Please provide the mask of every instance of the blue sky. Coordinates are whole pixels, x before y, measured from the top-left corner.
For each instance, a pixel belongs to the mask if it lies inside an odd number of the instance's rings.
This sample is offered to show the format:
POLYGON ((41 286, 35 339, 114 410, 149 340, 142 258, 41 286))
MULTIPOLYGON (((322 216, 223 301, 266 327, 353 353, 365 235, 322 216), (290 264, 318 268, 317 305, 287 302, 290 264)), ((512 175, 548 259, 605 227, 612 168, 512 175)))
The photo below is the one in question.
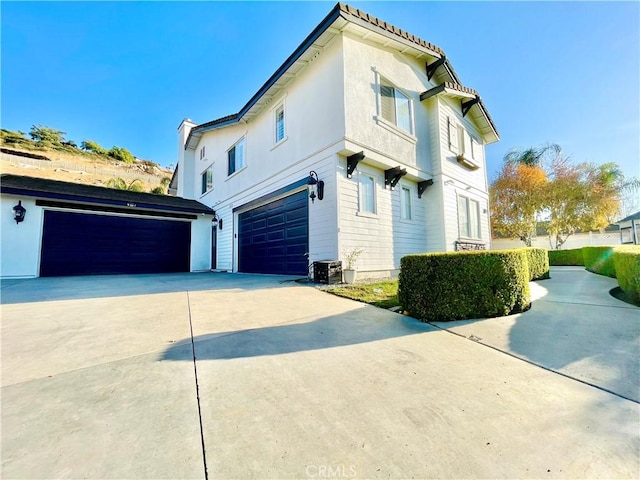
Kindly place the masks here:
MULTIPOLYGON (((166 166, 177 162, 177 126, 187 116, 199 124, 238 111, 332 8, 334 2, 1 2, 1 128, 26 131, 35 123, 67 131, 67 138, 78 142, 89 138, 108 148, 114 145, 126 147, 139 157, 155 161, 166 166)), ((487 147, 489 177, 495 176, 505 153, 514 148, 557 142, 576 161, 617 162, 628 176, 640 176, 640 2, 351 2, 351 4, 443 48, 464 84, 479 91, 501 134, 501 142, 487 147)))

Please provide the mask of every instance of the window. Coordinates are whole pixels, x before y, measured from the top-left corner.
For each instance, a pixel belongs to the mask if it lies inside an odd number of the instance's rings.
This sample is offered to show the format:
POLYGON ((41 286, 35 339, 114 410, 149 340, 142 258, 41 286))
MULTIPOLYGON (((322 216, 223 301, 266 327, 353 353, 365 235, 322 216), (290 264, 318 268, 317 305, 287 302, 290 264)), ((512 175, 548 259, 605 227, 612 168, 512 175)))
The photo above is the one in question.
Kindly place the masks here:
POLYGON ((200 150, 200 160, 205 159, 205 146, 203 146, 200 150))
POLYGON ((451 117, 447 117, 447 127, 448 131, 447 132, 448 136, 449 150, 454 151, 459 148, 458 137, 458 129, 451 117))
POLYGON ((279 143, 285 139, 285 122, 284 105, 280 105, 275 112, 275 143, 279 143))
POLYGON ((231 175, 237 171, 243 168, 245 163, 245 139, 243 138, 232 147, 228 152, 228 175, 231 175))
POLYGON ((201 175, 201 180, 202 184, 201 193, 204 194, 213 189, 213 165, 210 165, 201 175))
POLYGON ((381 79, 380 83, 381 109, 381 115, 384 119, 397 126, 408 133, 412 133, 411 110, 411 106, 409 98, 395 87, 385 80, 381 79))
POLYGON ((400 192, 401 196, 400 200, 401 214, 401 218, 405 220, 412 220, 411 190, 407 187, 402 187, 400 192))
POLYGON ((359 187, 359 211, 375 214, 376 213, 375 198, 375 181, 374 177, 364 174, 360 174, 359 187))
POLYGON ((479 202, 463 196, 458 196, 458 209, 459 231, 459 237, 481 239, 480 230, 479 202))

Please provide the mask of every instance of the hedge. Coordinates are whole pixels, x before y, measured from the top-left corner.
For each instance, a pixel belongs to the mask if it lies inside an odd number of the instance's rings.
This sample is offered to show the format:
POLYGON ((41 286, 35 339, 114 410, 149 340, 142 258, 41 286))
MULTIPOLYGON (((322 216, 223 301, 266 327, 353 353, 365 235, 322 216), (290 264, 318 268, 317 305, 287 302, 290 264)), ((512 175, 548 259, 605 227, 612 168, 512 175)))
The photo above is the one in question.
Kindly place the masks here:
POLYGON ((530 276, 530 280, 546 279, 550 278, 549 265, 549 259, 548 252, 545 248, 529 247, 525 247, 524 249, 527 256, 530 276))
POLYGON ((513 250, 436 253, 409 255, 402 258, 399 279, 399 302, 410 315, 423 321, 444 321, 473 318, 502 316, 527 310, 530 306, 529 275, 527 255, 523 249, 513 250))
POLYGON ((591 272, 611 277, 616 279, 616 272, 613 260, 613 253, 614 247, 610 246, 586 246, 582 248, 585 268, 591 272))
POLYGON ((629 247, 615 248, 613 254, 613 261, 618 283, 620 287, 635 304, 640 305, 640 246, 636 247, 629 247))
POLYGON ((549 250, 548 252, 549 264, 555 266, 585 266, 582 247, 577 249, 557 250, 549 250))

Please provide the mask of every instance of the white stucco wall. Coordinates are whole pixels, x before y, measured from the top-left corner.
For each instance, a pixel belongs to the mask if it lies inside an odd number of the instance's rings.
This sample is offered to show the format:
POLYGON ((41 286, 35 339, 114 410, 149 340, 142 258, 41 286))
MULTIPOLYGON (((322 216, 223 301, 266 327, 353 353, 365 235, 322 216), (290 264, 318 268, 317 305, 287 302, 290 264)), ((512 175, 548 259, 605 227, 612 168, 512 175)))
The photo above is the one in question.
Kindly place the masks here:
POLYGON ((41 245, 43 218, 43 208, 35 205, 35 199, 22 196, 2 195, 0 202, 1 209, 0 218, 0 233, 1 237, 0 248, 0 277, 5 278, 36 277, 39 273, 40 251, 41 245), (13 217, 13 207, 17 204, 18 200, 22 201, 22 205, 26 210, 25 220, 17 225, 13 217))

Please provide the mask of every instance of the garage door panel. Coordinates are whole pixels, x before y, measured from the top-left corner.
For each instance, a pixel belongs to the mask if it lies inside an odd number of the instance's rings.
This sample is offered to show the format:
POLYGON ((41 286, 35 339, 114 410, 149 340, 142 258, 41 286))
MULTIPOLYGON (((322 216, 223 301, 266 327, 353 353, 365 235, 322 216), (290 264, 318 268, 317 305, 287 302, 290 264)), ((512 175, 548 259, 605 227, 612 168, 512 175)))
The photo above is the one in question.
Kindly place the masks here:
POLYGON ((250 273, 262 273, 299 275, 307 273, 307 259, 304 255, 308 250, 308 199, 306 191, 301 191, 288 197, 275 201, 239 215, 238 239, 239 251, 239 271, 250 273), (260 234, 256 235, 256 228, 259 224, 260 234))
POLYGON ((187 222, 69 212, 45 211, 40 274, 46 276, 133 273, 157 273, 189 271, 190 255, 190 224, 187 222))

